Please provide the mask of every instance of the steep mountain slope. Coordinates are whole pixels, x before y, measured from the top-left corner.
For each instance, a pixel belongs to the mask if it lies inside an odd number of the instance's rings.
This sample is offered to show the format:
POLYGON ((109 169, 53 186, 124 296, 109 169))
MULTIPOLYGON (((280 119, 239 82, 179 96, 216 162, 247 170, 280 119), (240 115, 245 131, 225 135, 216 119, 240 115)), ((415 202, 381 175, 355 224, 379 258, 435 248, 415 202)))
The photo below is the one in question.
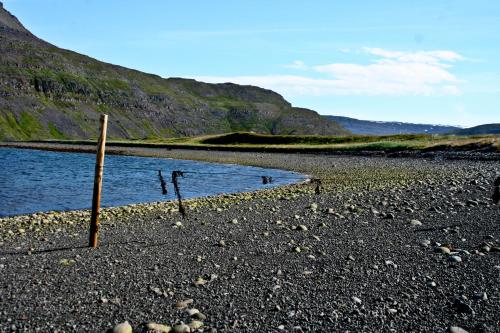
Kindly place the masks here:
POLYGON ((99 113, 110 114, 108 133, 111 138, 137 138, 187 136, 228 132, 241 130, 278 134, 318 134, 339 135, 349 133, 333 121, 325 119, 313 111, 294 107, 275 92, 256 87, 231 84, 208 84, 187 79, 173 78, 167 79, 99 61, 83 55, 56 47, 34 36, 0 4, 0 140, 89 138, 97 135, 99 113))
POLYGON ((340 116, 324 116, 327 118, 335 121, 354 134, 365 135, 383 135, 406 134, 445 134, 461 129, 453 126, 434 125, 426 124, 418 124, 398 122, 385 122, 362 120, 340 116))
POLYGON ((500 125, 499 123, 496 123, 492 124, 486 124, 473 127, 459 130, 453 132, 453 134, 460 135, 479 135, 496 134, 500 134, 500 125))

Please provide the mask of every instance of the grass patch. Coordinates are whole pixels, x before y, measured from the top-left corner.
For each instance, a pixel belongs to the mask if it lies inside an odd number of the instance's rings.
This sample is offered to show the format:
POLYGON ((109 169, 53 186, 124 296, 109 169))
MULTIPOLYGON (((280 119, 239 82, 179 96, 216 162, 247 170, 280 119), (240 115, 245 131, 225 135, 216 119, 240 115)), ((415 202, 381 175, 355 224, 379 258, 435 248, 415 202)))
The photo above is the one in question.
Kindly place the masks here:
POLYGON ((259 145, 330 145, 335 144, 358 143, 388 142, 401 141, 429 141, 434 139, 431 135, 420 135, 422 134, 408 135, 378 136, 329 136, 307 135, 270 135, 242 132, 211 137, 199 142, 205 144, 228 145, 250 144, 259 145))
POLYGON ((63 140, 68 138, 53 124, 53 123, 49 123, 48 125, 50 136, 54 139, 56 139, 63 140))

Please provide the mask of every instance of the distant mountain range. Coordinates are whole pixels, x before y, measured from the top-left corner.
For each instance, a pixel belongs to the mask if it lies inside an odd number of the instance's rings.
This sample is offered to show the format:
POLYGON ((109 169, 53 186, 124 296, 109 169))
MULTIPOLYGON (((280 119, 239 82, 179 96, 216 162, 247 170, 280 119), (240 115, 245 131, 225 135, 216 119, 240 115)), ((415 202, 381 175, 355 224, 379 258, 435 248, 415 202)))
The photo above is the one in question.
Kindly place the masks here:
POLYGON ((462 129, 454 131, 453 134, 460 135, 476 135, 495 134, 499 134, 500 136, 500 123, 495 123, 493 124, 486 124, 473 127, 469 128, 462 129))
POLYGON ((354 134, 363 135, 384 135, 407 134, 446 134, 461 130, 459 127, 440 125, 418 124, 399 122, 386 122, 380 121, 358 120, 358 119, 340 116, 323 116, 329 119, 335 121, 354 134))
POLYGON ((322 117, 316 111, 294 107, 278 94, 272 91, 252 86, 245 86, 228 83, 222 84, 208 84, 189 79, 173 78, 165 79, 158 76, 102 62, 81 54, 56 47, 36 37, 21 24, 15 17, 5 10, 0 1, 0 140, 59 139, 85 139, 97 136, 99 114, 104 113, 109 115, 108 135, 112 138, 152 138, 201 135, 239 131, 250 131, 275 134, 310 134, 339 135, 350 134, 335 122, 322 117))

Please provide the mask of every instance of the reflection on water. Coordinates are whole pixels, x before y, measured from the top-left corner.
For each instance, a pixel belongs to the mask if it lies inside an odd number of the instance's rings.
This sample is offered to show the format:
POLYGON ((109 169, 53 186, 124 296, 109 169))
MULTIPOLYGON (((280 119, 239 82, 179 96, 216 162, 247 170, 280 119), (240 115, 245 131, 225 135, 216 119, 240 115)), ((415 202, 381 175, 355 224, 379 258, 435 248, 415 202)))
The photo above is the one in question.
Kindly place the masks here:
MULTIPOLYGON (((248 191, 296 182, 304 178, 303 175, 282 170, 168 159, 109 155, 105 157, 102 199, 102 206, 116 206, 135 203, 170 200, 175 199, 170 178, 171 171, 175 170, 211 173, 210 175, 187 173, 184 178, 178 178, 183 198, 199 197, 225 193, 231 193, 248 191), (161 169, 169 189, 167 196, 162 195, 157 171, 161 169), (273 176, 273 184, 262 184, 261 176, 273 176)), ((82 153, 68 153, 9 148, 0 148, 0 216, 21 214, 39 211, 80 209, 91 208, 95 155, 82 153)))

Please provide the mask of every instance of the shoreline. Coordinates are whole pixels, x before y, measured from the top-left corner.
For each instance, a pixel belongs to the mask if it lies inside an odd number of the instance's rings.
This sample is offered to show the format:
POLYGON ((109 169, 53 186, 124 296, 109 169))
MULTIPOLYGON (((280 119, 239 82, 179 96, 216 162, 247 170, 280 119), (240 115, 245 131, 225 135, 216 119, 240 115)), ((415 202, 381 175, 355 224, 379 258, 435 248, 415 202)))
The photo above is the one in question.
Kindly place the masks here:
POLYGON ((219 196, 189 203, 186 218, 182 219, 173 202, 104 210, 99 247, 95 250, 87 248, 89 216, 65 214, 27 216, 23 232, 6 233, 15 224, 0 219, 0 272, 5 282, 0 287, 0 333, 15 330, 75 332, 102 332, 125 320, 129 321, 136 332, 146 332, 146 324, 154 322, 174 327, 183 324, 202 325, 201 332, 298 331, 336 332, 348 330, 358 332, 389 331, 449 332, 452 327, 460 327, 469 332, 494 332, 500 323, 500 232, 497 227, 500 208, 490 200, 494 178, 500 173, 499 163, 493 161, 318 155, 310 154, 254 153, 126 148, 122 153, 273 167, 306 173, 323 180, 321 194, 316 194, 313 184, 298 184, 261 191, 219 196), (204 315, 196 318, 194 308, 204 315))
MULTIPOLYGON (((386 150, 370 150, 342 149, 315 147, 304 148, 284 147, 252 147, 246 146, 242 147, 218 145, 210 146, 206 145, 141 143, 109 142, 106 145, 106 154, 119 154, 126 155, 129 150, 138 150, 142 149, 149 150, 168 150, 172 151, 181 150, 204 151, 236 152, 243 153, 266 153, 299 154, 343 156, 377 157, 400 158, 411 158, 465 160, 500 161, 500 151, 496 150, 480 149, 454 149, 449 147, 445 149, 386 150)), ((26 142, 0 142, 0 147, 10 147, 24 149, 34 149, 71 152, 94 153, 96 143, 78 141, 75 143, 68 143, 44 141, 28 141, 26 142)))

